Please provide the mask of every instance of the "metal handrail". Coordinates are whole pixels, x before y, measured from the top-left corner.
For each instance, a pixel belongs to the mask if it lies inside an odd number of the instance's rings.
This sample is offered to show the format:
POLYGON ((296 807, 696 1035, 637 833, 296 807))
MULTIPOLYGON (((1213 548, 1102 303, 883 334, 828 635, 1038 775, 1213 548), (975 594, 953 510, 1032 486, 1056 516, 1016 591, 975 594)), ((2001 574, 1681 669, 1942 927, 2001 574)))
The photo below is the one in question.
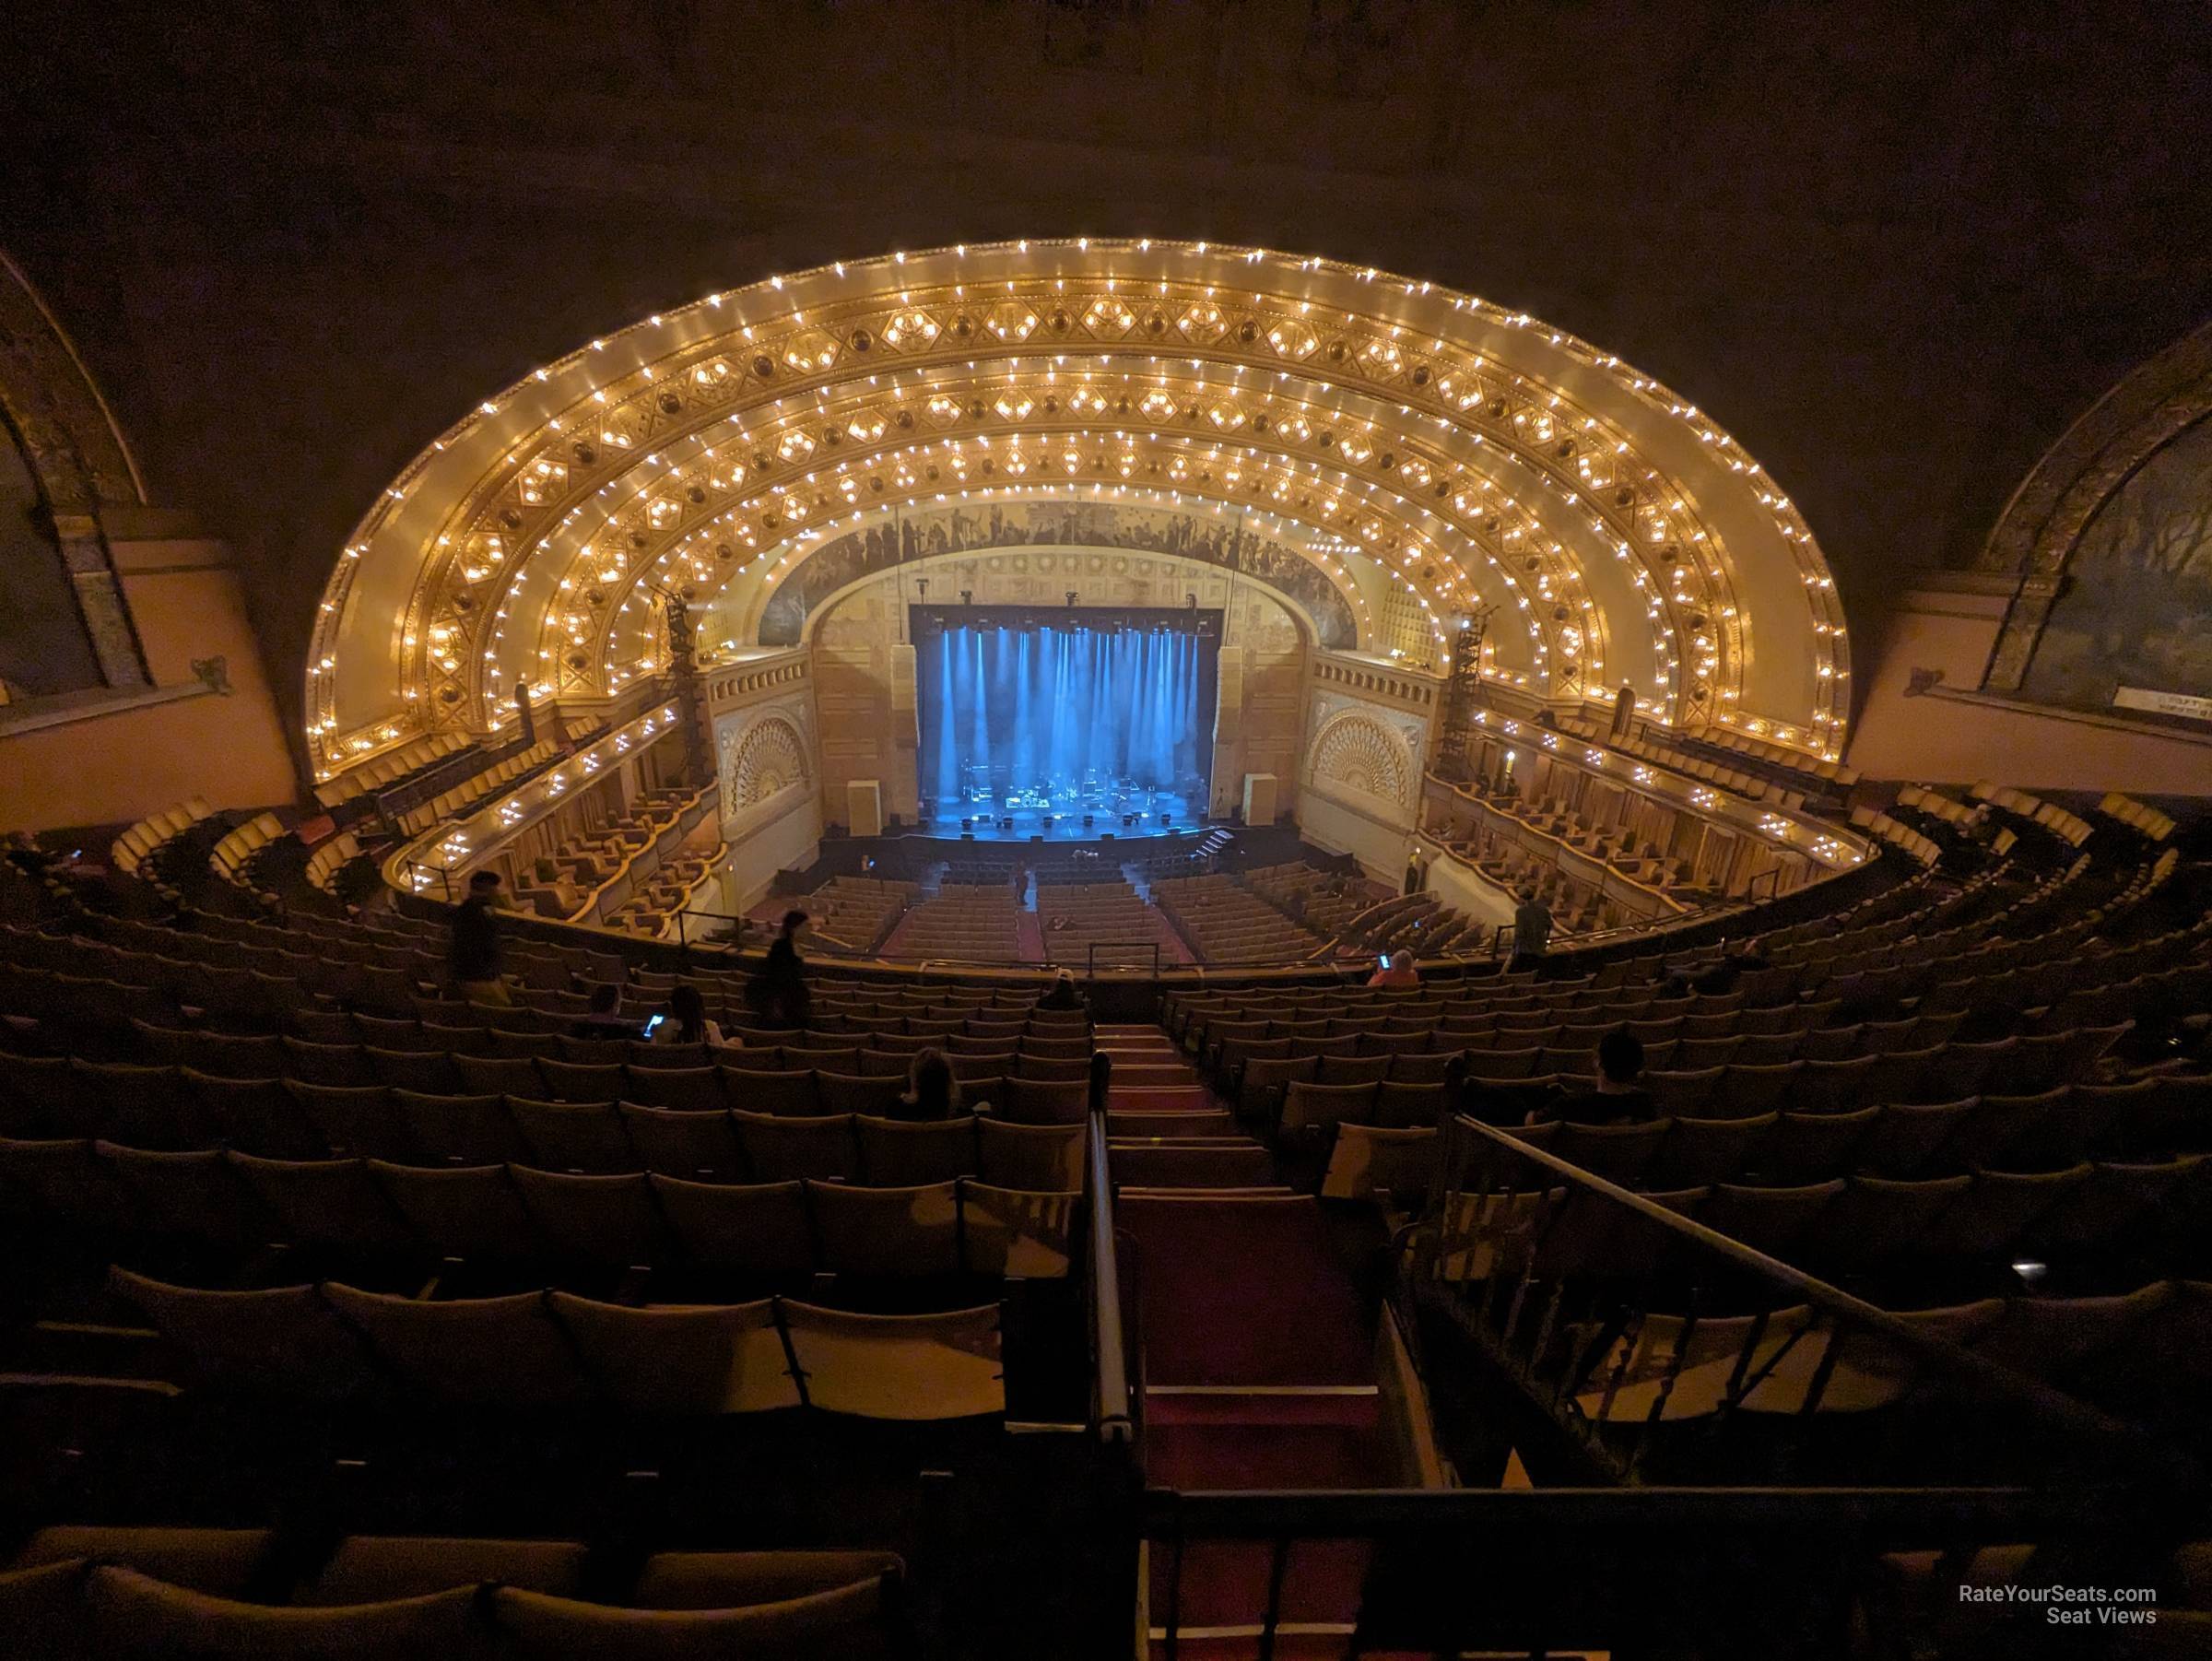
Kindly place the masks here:
POLYGON ((1447 1188, 1458 1158, 1454 1137, 1473 1134, 1510 1157, 1551 1172, 1572 1186, 1593 1192, 1770 1283, 1779 1284, 1806 1302, 1877 1333, 1916 1357, 2073 1431, 2116 1445, 2132 1446, 2167 1466, 2166 1476, 2177 1481, 2194 1480, 2186 1461, 2132 1426, 2069 1396, 1966 1349, 1932 1337, 1893 1313, 1549 1152, 1463 1113, 1449 1117, 1440 1150, 1447 1188))
POLYGON ((1170 1529, 1186 1538, 1256 1538, 1286 1534, 1329 1537, 1409 1534, 1495 1519, 1509 1528, 1542 1522, 1570 1528, 1641 1520, 1659 1526, 1785 1524, 1792 1521, 1848 1522, 1860 1526, 1924 1531, 1933 1518, 2053 1522, 2078 1527, 2106 1514, 2115 1520, 2139 1519, 2139 1499, 2119 1485, 2101 1490, 1939 1484, 1925 1486, 1683 1486, 1194 1490, 1149 1487, 1145 1493, 1147 1536, 1159 1538, 1170 1529))
POLYGON ((1100 1439, 1107 1443, 1128 1443, 1134 1435, 1124 1336, 1105 1115, 1102 1110, 1089 1113, 1087 1131, 1091 1312, 1097 1421, 1100 1439))
MULTIPOLYGON (((1095 955, 1101 946, 1111 949, 1129 948, 1148 948, 1153 956, 1149 978, 1156 982, 1159 977, 1160 946, 1157 940, 1092 940, 1088 945, 1086 954, 1086 979, 1096 981, 1099 974, 1095 955)), ((1109 973, 1114 972, 1114 966, 1109 965, 1109 973)), ((1132 969, 1124 972, 1136 972, 1132 969)))

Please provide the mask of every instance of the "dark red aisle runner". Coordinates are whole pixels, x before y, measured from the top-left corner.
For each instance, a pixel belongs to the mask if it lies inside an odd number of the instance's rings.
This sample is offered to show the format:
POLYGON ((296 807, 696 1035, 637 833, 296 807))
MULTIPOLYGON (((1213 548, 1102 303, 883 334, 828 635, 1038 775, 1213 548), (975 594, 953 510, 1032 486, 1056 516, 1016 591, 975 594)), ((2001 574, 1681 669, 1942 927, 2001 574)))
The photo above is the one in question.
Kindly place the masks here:
MULTIPOLYGON (((1190 1197, 1124 1195, 1117 1218, 1134 1240, 1144 1349, 1146 1476, 1152 1485, 1182 1489, 1357 1488, 1392 1482, 1379 1422, 1372 1346, 1354 1289, 1331 1251, 1317 1202, 1309 1196, 1190 1197)), ((1177 1624, 1187 1633, 1180 1653, 1193 1661, 1223 1661, 1257 1653, 1249 1636, 1195 1637, 1191 1632, 1254 1627, 1265 1606, 1270 1554, 1263 1544, 1210 1543, 1186 1548, 1180 1578, 1177 1624)), ((1362 1543, 1320 1541, 1300 1545, 1288 1560, 1281 1619, 1292 1624, 1347 1625, 1355 1616, 1368 1553, 1362 1543)), ((1340 1636, 1280 1637, 1275 1653, 1286 1660, 1342 1655, 1340 1636)), ((1172 1553, 1156 1547, 1150 1595, 1154 1628, 1166 1621, 1172 1553)))

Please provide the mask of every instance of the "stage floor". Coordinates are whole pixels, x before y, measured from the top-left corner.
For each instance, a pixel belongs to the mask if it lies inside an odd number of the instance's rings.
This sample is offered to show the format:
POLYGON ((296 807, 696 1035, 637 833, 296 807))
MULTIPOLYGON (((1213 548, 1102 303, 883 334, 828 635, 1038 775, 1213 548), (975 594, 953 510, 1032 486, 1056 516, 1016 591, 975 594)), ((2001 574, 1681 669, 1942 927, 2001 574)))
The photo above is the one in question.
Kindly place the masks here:
POLYGON ((920 816, 914 830, 919 835, 953 840, 963 838, 962 819, 971 819, 975 842, 1027 842, 1038 835, 1052 842, 1089 842, 1109 832, 1118 841, 1192 832, 1203 829, 1202 806, 1195 798, 1163 791, 1147 793, 1147 808, 1136 824, 1124 826, 1121 814, 1093 807, 1088 828, 1081 807, 1054 810, 1048 826, 1044 809, 989 807, 975 803, 920 816))

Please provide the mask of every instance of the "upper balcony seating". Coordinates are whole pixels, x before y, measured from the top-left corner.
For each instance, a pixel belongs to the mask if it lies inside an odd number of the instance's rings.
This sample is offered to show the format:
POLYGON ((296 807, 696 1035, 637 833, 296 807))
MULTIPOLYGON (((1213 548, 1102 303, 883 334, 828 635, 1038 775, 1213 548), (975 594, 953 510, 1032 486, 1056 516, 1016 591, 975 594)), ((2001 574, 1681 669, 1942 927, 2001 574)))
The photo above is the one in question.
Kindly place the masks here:
POLYGON ((476 741, 464 733, 451 732, 418 739, 343 772, 315 788, 316 800, 325 808, 335 808, 363 795, 403 786, 414 777, 472 746, 476 741))

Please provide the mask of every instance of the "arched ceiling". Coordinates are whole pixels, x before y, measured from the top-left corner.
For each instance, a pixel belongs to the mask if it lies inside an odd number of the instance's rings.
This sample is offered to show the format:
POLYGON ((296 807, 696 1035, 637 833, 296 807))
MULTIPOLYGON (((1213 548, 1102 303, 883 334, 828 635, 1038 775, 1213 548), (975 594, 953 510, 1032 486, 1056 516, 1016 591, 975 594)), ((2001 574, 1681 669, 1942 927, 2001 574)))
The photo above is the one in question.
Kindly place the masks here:
POLYGON ((317 772, 337 771, 428 727, 490 727, 518 677, 549 697, 606 696, 659 666, 652 591, 680 588, 724 618, 747 618, 821 546, 887 513, 1012 499, 1112 502, 1217 516, 1307 557, 1359 603, 1362 650, 1387 651, 1371 600, 1398 595, 1440 647, 1475 606, 1495 605, 1488 670, 1549 698, 1604 700, 1627 683, 1651 717, 1692 731, 1727 724, 1820 756, 1841 751, 1849 666, 1842 613, 1820 549, 1783 492, 1691 403, 1583 341, 1474 296, 1327 260, 1203 243, 1083 239, 947 248, 834 265, 712 296, 589 345, 490 398, 421 454, 362 519, 338 560, 319 612, 305 691, 317 772))

